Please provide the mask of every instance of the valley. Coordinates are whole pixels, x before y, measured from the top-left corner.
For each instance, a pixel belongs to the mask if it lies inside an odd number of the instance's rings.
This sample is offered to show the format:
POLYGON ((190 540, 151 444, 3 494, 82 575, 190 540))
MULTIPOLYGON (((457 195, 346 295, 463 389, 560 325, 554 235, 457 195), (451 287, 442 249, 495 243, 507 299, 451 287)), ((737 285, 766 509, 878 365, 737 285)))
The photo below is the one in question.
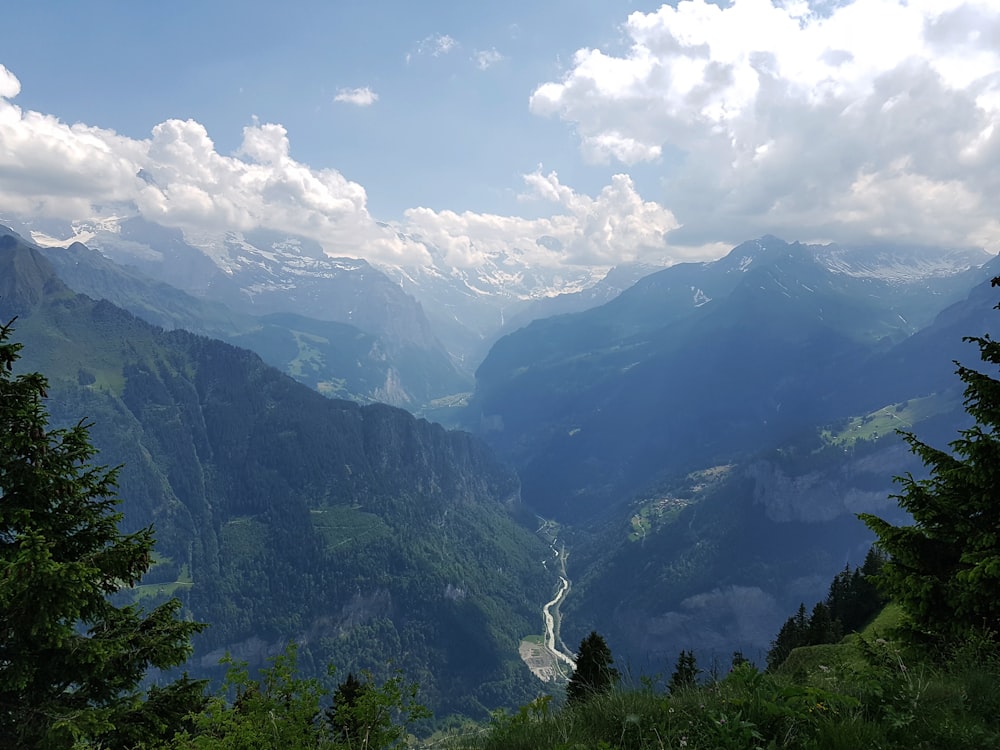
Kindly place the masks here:
MULTIPOLYGON (((577 667, 573 654, 567 651, 560 637, 561 618, 560 607, 568 594, 571 586, 570 582, 566 577, 566 560, 568 553, 564 546, 557 548, 558 539, 553 538, 550 546, 559 572, 558 588, 553 599, 543 606, 541 612, 545 630, 541 637, 531 636, 522 640, 519 649, 519 654, 534 676, 545 682, 565 682, 577 667)), ((542 561, 543 568, 548 572, 548 561, 542 561)), ((540 533, 548 524, 543 524, 540 533)))
POLYGON ((1000 458, 1000 0, 698 0, 478 3, 41 3, 5 3, 0 68, 0 748, 180 750, 401 750, 662 750, 1000 748, 1000 533, 994 466, 1000 458))
MULTIPOLYGON (((525 701, 543 685, 562 684, 574 670, 573 645, 593 629, 605 635, 617 658, 639 673, 658 673, 684 648, 711 659, 738 649, 759 660, 784 617, 802 600, 814 598, 843 564, 860 562, 872 539, 854 514, 888 509, 893 474, 919 469, 893 432, 897 427, 944 435, 961 419, 961 403, 947 361, 963 357, 961 334, 994 329, 983 287, 996 261, 976 267, 970 255, 957 255, 953 265, 901 279, 904 251, 891 254, 892 279, 851 251, 791 244, 769 236, 739 246, 718 261, 663 268, 587 307, 530 322, 496 342, 476 370, 475 386, 408 356, 396 335, 425 325, 362 329, 302 314, 319 310, 272 300, 265 316, 226 306, 236 297, 197 298, 81 245, 43 250, 7 231, 0 304, 26 342, 25 366, 46 371, 53 383, 51 410, 59 424, 88 413, 103 457, 123 466, 126 528, 155 524, 159 541, 157 563, 135 595, 143 603, 178 596, 191 615, 213 623, 196 641, 195 664, 209 677, 226 650, 261 665, 293 637, 311 663, 386 673, 390 661, 419 679, 434 709, 472 715, 525 701), (466 432, 448 431, 379 400, 429 411, 466 432), (129 307, 84 298, 58 278, 62 274, 90 294, 129 307), (187 327, 225 339, 228 345, 184 332, 187 327), (289 378, 233 343, 250 346, 289 378)), ((352 274, 358 266, 298 258, 295 268, 352 274)), ((269 260, 271 275, 282 275, 280 253, 269 260)))

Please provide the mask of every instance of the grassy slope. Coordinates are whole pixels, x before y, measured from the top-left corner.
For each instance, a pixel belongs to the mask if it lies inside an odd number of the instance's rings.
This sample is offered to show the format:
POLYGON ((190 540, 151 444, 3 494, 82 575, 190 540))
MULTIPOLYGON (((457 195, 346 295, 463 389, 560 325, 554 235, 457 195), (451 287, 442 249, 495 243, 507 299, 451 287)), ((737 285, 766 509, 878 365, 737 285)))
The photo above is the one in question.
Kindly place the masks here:
POLYGON ((934 663, 906 650, 887 636, 902 617, 898 607, 888 606, 861 635, 853 634, 837 644, 796 649, 777 673, 761 673, 748 663, 700 686, 666 692, 648 682, 639 689, 618 689, 579 705, 554 710, 548 697, 539 699, 512 715, 496 716, 488 729, 459 728, 452 737, 436 740, 453 749, 622 748, 638 750, 672 748, 721 748, 882 749, 940 748, 977 750, 1000 746, 1000 650, 982 643, 968 644, 934 663))

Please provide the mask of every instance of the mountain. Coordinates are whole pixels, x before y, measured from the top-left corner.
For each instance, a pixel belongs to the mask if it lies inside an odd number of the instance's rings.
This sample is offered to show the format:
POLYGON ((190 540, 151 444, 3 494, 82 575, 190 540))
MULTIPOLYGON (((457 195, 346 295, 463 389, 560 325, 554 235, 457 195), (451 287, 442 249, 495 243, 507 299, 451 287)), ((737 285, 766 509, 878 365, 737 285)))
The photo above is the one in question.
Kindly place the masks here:
POLYGON ((595 628, 605 635, 619 658, 640 673, 664 672, 682 649, 696 649, 704 662, 727 661, 734 648, 760 660, 789 610, 825 597, 828 581, 847 564, 860 564, 873 537, 854 515, 866 510, 903 520, 891 499, 894 475, 923 470, 893 430, 914 429, 930 443, 944 446, 964 423, 961 389, 951 359, 974 362, 977 352, 960 337, 1000 329, 994 306, 997 294, 986 279, 1000 273, 998 258, 968 251, 934 255, 918 248, 883 251, 789 244, 769 236, 738 247, 715 263, 678 266, 648 276, 602 308, 537 322, 499 342, 479 370, 471 422, 521 468, 525 499, 564 523, 573 591, 562 607, 563 638, 571 644, 595 628))
MULTIPOLYGON (((426 262, 393 264, 327 256, 316 241, 265 231, 199 233, 163 227, 137 216, 69 223, 37 218, 13 223, 19 231, 43 246, 67 246, 76 241, 97 249, 116 262, 139 269, 148 276, 206 299, 224 302, 234 309, 249 313, 290 312, 311 318, 353 324, 384 341, 392 355, 396 346, 411 347, 422 353, 448 354, 448 362, 471 380, 471 374, 498 337, 539 317, 593 306, 609 299, 656 266, 625 264, 609 271, 607 267, 575 266, 560 261, 561 243, 551 236, 538 237, 534 247, 485 252, 470 246, 475 262, 454 263, 449 253, 420 235, 400 234, 401 238, 424 249, 426 262), (552 254, 549 262, 539 262, 539 254, 552 254)), ((441 371, 442 383, 455 387, 454 375, 441 371)), ((463 380, 454 390, 462 390, 471 384, 463 380)))
POLYGON ((140 587, 121 595, 146 603, 171 595, 180 596, 194 617, 212 625, 197 641, 192 672, 206 674, 226 651, 256 665, 294 638, 301 644, 302 662, 319 673, 328 661, 343 670, 369 668, 379 675, 398 667, 421 684, 422 696, 441 712, 457 710, 472 714, 530 698, 535 680, 517 656, 519 638, 538 629, 538 611, 556 580, 539 564, 548 549, 516 520, 523 511, 517 477, 476 438, 416 419, 400 409, 326 398, 268 366, 249 351, 180 330, 164 332, 106 301, 95 301, 69 289, 35 248, 8 234, 0 239, 0 318, 16 318, 15 338, 25 344, 19 369, 43 371, 50 379, 49 408, 55 425, 88 420, 103 463, 123 466, 120 482, 126 531, 154 523, 158 540, 156 565, 140 587))
POLYGON ((57 237, 28 226, 32 238, 41 245, 57 247, 74 244, 57 238, 67 235, 86 244, 117 264, 127 266, 154 280, 166 283, 204 300, 222 304, 239 313, 258 316, 275 313, 289 313, 316 320, 348 324, 379 340, 389 359, 400 366, 421 371, 432 386, 430 399, 467 389, 467 377, 459 372, 434 334, 419 303, 375 267, 362 260, 327 257, 316 243, 299 238, 280 236, 264 231, 189 235, 134 217, 101 224, 75 224, 70 227, 41 225, 57 237))
MULTIPOLYGON (((167 329, 179 328, 221 339, 253 350, 267 362, 322 393, 363 402, 380 401, 417 410, 423 405, 462 386, 453 369, 441 358, 413 356, 405 349, 390 350, 379 337, 363 332, 356 326, 286 313, 255 315, 235 311, 221 302, 192 295, 150 277, 135 268, 123 266, 78 242, 66 247, 38 247, 39 251, 53 264, 61 278, 73 289, 96 299, 106 299, 149 322, 167 329)), ((18 235, 0 225, 0 234, 18 235)))
POLYGON ((660 475, 725 462, 745 452, 778 445, 819 424, 882 406, 853 384, 852 374, 871 358, 907 338, 989 271, 968 266, 968 253, 955 255, 955 274, 883 278, 875 265, 856 270, 828 247, 805 246, 767 237, 740 245, 719 261, 674 266, 645 277, 611 302, 585 312, 540 320, 498 341, 477 372, 476 390, 469 404, 467 426, 477 429, 520 470, 528 503, 561 520, 578 523, 604 513, 660 475))
MULTIPOLYGON (((598 626, 637 668, 649 672, 669 666, 682 647, 724 661, 734 648, 759 661, 786 616, 799 605, 824 599, 829 578, 846 564, 859 565, 874 538, 854 514, 866 510, 905 524, 905 517, 891 498, 898 488, 891 478, 909 473, 919 477, 926 470, 894 430, 911 430, 930 445, 945 447, 970 420, 963 409, 962 383, 954 374, 953 358, 981 370, 977 348, 961 338, 968 335, 1000 335, 1000 317, 995 308, 998 292, 988 281, 975 285, 964 299, 945 308, 922 330, 852 372, 853 385, 882 406, 814 429, 774 448, 745 452, 731 461, 658 478, 627 502, 615 516, 576 540, 571 571, 574 593, 563 608, 567 639, 577 637, 598 626)), ((982 269, 992 275, 1000 274, 1000 260, 994 258, 982 269)))
POLYGON ((526 326, 535 320, 565 314, 585 311, 604 304, 614 299, 644 277, 662 269, 662 267, 639 263, 630 263, 612 267, 605 276, 591 286, 575 291, 562 292, 553 296, 539 297, 528 302, 524 309, 506 318, 502 329, 496 332, 490 343, 501 337, 526 326))
MULTIPOLYGON (((564 266, 542 266, 527 260, 523 252, 483 254, 479 263, 471 267, 450 265, 443 250, 417 236, 406 236, 410 240, 422 243, 431 259, 430 263, 422 265, 380 265, 381 269, 422 304, 437 334, 461 366, 472 372, 496 339, 511 329, 508 321, 530 315, 529 311, 533 304, 554 296, 579 292, 594 286, 606 274, 606 269, 564 266)), ((543 247, 555 242, 554 238, 542 238, 539 242, 543 247)), ((540 310, 537 317, 543 317, 546 311, 540 310)))

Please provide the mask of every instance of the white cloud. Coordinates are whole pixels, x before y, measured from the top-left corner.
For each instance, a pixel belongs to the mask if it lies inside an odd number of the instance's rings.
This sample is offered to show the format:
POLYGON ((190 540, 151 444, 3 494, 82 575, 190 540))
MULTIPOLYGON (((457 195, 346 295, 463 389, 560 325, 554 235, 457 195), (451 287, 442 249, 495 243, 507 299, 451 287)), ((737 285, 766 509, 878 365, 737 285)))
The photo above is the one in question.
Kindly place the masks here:
POLYGON ((20 92, 20 82, 6 67, 0 64, 0 98, 11 99, 16 97, 20 92))
POLYGON ((1000 193, 1000 8, 991 0, 856 0, 836 4, 799 1, 735 0, 724 8, 701 0, 683 0, 675 6, 630 15, 623 29, 632 44, 624 55, 612 55, 596 49, 579 49, 563 79, 539 85, 529 101, 532 112, 558 117, 574 124, 584 157, 595 162, 658 162, 664 166, 667 201, 685 227, 682 235, 693 241, 724 238, 736 241, 768 230, 804 239, 889 236, 952 244, 996 244, 1000 241, 993 197, 1000 193))
MULTIPOLYGON (((244 129, 241 147, 236 155, 220 155, 203 125, 192 120, 169 120, 154 127, 150 139, 134 140, 108 130, 79 124, 68 125, 48 115, 22 110, 6 98, 0 98, 0 206, 11 215, 55 217, 69 221, 97 219, 136 213, 167 226, 200 231, 246 230, 264 227, 316 239, 329 253, 368 257, 389 262, 417 262, 427 254, 421 246, 401 240, 393 230, 377 223, 368 212, 365 188, 332 169, 315 169, 291 158, 287 133, 281 125, 254 123, 244 129)), ((16 78, 4 69, 3 90, 9 93, 20 89, 16 78)))
MULTIPOLYGON (((220 154, 205 127, 194 120, 167 120, 154 127, 148 139, 134 140, 111 131, 78 124, 70 126, 50 116, 24 110, 0 97, 0 208, 14 215, 56 217, 70 222, 138 214, 154 222, 197 234, 265 228, 315 239, 331 254, 364 257, 402 266, 430 262, 429 244, 441 249, 451 265, 470 266, 493 254, 514 254, 528 262, 550 266, 564 264, 606 266, 627 260, 667 258, 663 235, 678 225, 670 210, 640 197, 629 175, 619 174, 593 198, 562 184, 555 173, 543 174, 540 169, 524 177, 526 189, 523 199, 551 205, 551 214, 537 218, 413 208, 396 225, 377 222, 368 212, 366 190, 334 169, 317 169, 292 158, 288 134, 282 125, 256 122, 244 128, 240 147, 234 155, 220 154)), ((16 78, 7 73, 4 91, 13 92, 20 88, 16 78)))
POLYGON ((444 250, 448 265, 463 267, 479 265, 487 256, 503 253, 516 254, 528 262, 548 266, 566 265, 600 266, 640 259, 662 260, 668 256, 664 234, 678 225, 670 211, 656 203, 642 200, 628 174, 618 174, 595 198, 581 194, 562 184, 554 171, 546 175, 538 170, 523 177, 528 190, 522 197, 526 200, 541 200, 554 205, 553 215, 532 219, 475 212, 434 211, 427 208, 413 208, 405 213, 404 230, 444 250))
POLYGON ((487 50, 480 50, 476 52, 473 58, 477 67, 481 70, 486 70, 500 62, 504 59, 504 55, 494 48, 487 50))
POLYGON ((425 37, 416 44, 415 52, 406 54, 406 63, 411 62, 413 56, 427 56, 438 57, 447 54, 459 46, 457 40, 446 34, 436 34, 425 37))
POLYGON ((86 215, 94 204, 106 205, 129 200, 141 183, 136 177, 134 165, 144 151, 140 143, 119 136, 111 131, 79 124, 69 126, 50 116, 30 111, 25 112, 8 100, 20 92, 19 80, 5 68, 0 68, 0 86, 3 96, 0 100, 0 202, 9 213, 60 217, 86 215))
POLYGON ((361 107, 368 107, 375 103, 379 98, 378 94, 369 87, 360 88, 340 88, 334 99, 335 102, 346 103, 361 107))

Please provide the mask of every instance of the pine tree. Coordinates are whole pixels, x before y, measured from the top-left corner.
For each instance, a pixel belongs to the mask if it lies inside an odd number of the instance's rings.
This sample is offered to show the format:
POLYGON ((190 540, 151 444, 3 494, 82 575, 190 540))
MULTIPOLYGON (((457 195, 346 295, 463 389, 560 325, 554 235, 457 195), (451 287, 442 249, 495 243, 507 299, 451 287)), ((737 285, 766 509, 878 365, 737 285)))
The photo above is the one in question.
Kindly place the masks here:
POLYGON ((593 631, 581 642, 577 657, 576 669, 567 686, 567 698, 570 703, 583 702, 592 696, 609 690, 620 680, 620 673, 612 666, 613 660, 610 650, 602 636, 593 631))
POLYGON ((795 615, 789 618, 781 627, 767 654, 767 670, 777 669, 785 660, 793 649, 807 644, 808 636, 808 622, 805 605, 803 601, 795 615))
POLYGON ((694 652, 682 650, 679 655, 669 682, 668 686, 671 693, 690 687, 694 687, 697 683, 697 676, 701 671, 698 667, 694 652))
POLYGON ((124 587, 135 585, 150 566, 153 541, 151 528, 127 535, 119 532, 120 513, 115 512, 115 470, 91 465, 95 453, 84 422, 65 430, 48 430, 48 415, 43 403, 48 383, 40 373, 12 375, 22 345, 10 341, 12 327, 0 325, 0 747, 69 748, 78 745, 129 747, 170 735, 183 716, 203 705, 203 683, 183 678, 143 695, 138 686, 150 667, 165 669, 181 664, 190 654, 190 636, 204 626, 178 619, 180 603, 174 599, 145 614, 136 606, 114 606, 108 598, 124 587))
POLYGON ((806 645, 817 645, 833 643, 839 640, 843 636, 840 624, 832 619, 829 607, 824 602, 818 602, 813 608, 806 631, 806 645))
POLYGON ((741 650, 737 650, 732 653, 730 671, 734 671, 742 666, 746 664, 750 664, 749 660, 745 656, 741 650))
POLYGON ((363 736, 363 721, 359 713, 358 708, 369 687, 368 683, 359 681, 352 671, 343 682, 339 684, 334 693, 332 704, 326 713, 327 720, 336 738, 348 744, 355 743, 363 736))
POLYGON ((861 630, 885 606, 885 601, 876 588, 874 580, 885 560, 884 556, 873 546, 867 554, 862 566, 853 570, 848 566, 833 579, 825 602, 835 625, 839 625, 840 633, 848 633, 861 630))
MULTIPOLYGON (((1000 380, 957 363, 957 374, 965 384, 965 409, 976 422, 950 444, 951 452, 931 447, 909 433, 901 433, 913 452, 923 460, 931 476, 917 481, 911 474, 897 478, 903 489, 895 498, 913 519, 913 525, 895 526, 869 513, 859 516, 878 535, 878 545, 890 556, 877 578, 882 590, 901 605, 908 616, 915 636, 937 639, 959 637, 976 628, 996 638, 1000 635, 1000 509, 996 494, 1000 482, 1000 380)), ((978 345, 983 363, 1000 366, 1000 343, 987 336, 965 338, 978 345)), ((1000 286, 1000 276, 991 282, 1000 286)))

